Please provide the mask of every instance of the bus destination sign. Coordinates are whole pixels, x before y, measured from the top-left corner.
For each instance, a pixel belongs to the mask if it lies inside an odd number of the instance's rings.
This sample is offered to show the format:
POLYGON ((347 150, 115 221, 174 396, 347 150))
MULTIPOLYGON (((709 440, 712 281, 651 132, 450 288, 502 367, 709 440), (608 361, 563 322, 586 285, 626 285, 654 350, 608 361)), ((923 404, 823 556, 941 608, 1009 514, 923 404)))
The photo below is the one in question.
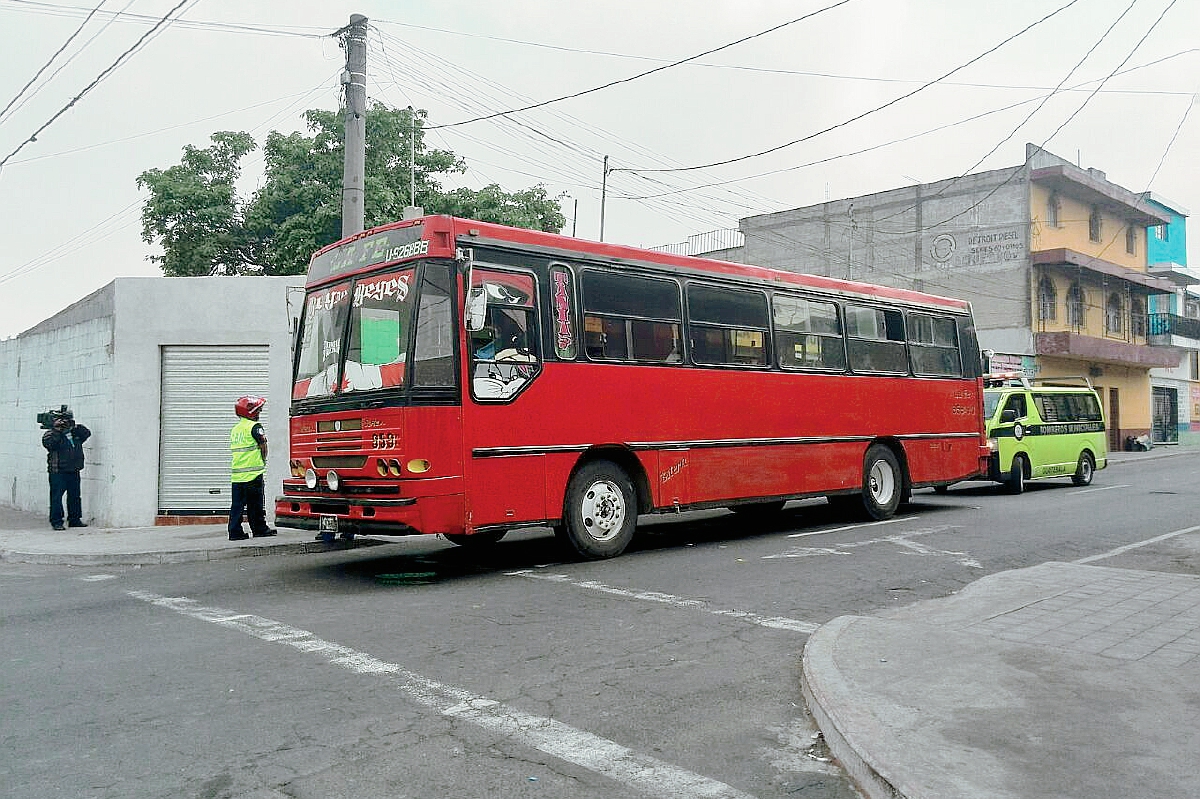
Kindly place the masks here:
POLYGON ((328 277, 374 265, 424 255, 429 252, 429 241, 423 239, 423 226, 415 225, 407 227, 389 229, 373 235, 362 237, 344 245, 327 251, 313 258, 309 268, 309 282, 318 281, 328 277))

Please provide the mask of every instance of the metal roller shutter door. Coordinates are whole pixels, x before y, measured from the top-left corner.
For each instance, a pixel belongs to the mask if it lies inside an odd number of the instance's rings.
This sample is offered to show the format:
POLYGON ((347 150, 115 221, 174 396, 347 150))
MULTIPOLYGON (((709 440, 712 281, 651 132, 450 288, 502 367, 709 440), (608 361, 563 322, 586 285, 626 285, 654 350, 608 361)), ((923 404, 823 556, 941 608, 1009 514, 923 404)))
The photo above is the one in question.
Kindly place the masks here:
MULTIPOLYGON (((267 395, 269 380, 269 354, 267 346, 162 346, 161 351, 161 404, 159 480, 159 513, 163 515, 198 514, 226 514, 229 508, 229 431, 236 419, 233 408, 236 398, 246 394, 267 395)), ((262 414, 261 420, 269 431, 268 408, 262 414)))

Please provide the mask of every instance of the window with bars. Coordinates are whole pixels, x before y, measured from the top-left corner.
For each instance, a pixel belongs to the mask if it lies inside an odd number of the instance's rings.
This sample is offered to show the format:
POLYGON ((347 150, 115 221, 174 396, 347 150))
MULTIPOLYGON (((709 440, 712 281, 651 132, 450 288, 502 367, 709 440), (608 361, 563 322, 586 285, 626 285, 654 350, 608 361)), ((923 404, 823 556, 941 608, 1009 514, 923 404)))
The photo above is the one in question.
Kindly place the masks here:
POLYGON ((1039 282, 1039 319, 1043 321, 1055 320, 1057 317, 1057 293, 1055 285, 1051 278, 1043 276, 1039 282))
POLYGON ((1071 327, 1079 329, 1086 327, 1086 309, 1084 293, 1079 284, 1076 282, 1071 284, 1066 297, 1067 322, 1071 327))
POLYGON ((1124 334, 1124 303, 1120 294, 1114 292, 1109 295, 1105 308, 1105 333, 1113 336, 1120 336, 1124 334))

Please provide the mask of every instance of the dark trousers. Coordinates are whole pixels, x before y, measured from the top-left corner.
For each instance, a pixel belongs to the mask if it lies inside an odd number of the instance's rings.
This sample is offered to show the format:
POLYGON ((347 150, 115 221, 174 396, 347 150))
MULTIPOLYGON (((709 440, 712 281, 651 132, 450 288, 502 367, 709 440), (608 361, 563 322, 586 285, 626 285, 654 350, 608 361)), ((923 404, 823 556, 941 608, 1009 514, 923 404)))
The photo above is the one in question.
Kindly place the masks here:
POLYGON ((82 520, 80 477, 80 472, 76 471, 49 473, 49 520, 52 526, 59 526, 63 524, 64 516, 62 499, 65 492, 67 499, 67 520, 72 524, 79 524, 82 520))
POLYGON ((260 534, 267 530, 264 501, 264 477, 260 475, 249 482, 232 482, 231 487, 231 504, 228 530, 231 535, 242 534, 243 507, 245 508, 252 534, 260 534))

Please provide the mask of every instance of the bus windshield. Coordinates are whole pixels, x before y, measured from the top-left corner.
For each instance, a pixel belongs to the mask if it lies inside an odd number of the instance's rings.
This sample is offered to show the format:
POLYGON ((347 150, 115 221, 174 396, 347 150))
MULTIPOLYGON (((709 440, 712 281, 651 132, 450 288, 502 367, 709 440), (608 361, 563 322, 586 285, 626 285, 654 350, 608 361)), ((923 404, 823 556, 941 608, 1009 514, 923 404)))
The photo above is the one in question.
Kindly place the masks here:
POLYGON ((302 335, 299 343, 293 399, 331 396, 340 393, 403 386, 413 304, 413 268, 408 268, 318 290, 308 297, 302 335), (342 359, 342 343, 347 342, 346 358, 342 359))

